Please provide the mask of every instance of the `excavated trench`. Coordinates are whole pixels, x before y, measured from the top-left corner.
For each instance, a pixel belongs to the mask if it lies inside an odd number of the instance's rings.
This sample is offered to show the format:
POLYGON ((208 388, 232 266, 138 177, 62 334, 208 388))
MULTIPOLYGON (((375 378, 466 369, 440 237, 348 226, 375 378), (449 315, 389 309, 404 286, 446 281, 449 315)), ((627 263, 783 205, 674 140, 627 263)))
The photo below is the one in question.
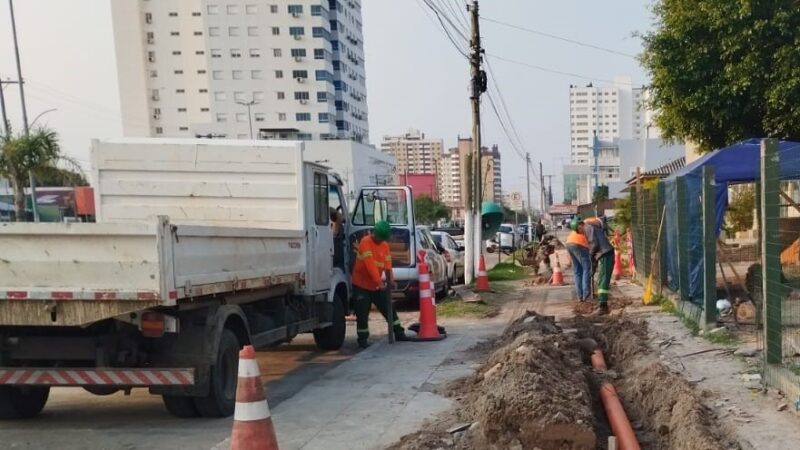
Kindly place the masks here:
POLYGON ((481 367, 475 374, 451 383, 442 392, 457 401, 457 406, 428 423, 420 431, 405 437, 390 448, 394 450, 541 449, 605 449, 613 433, 600 398, 600 390, 607 382, 615 387, 641 449, 695 450, 738 449, 737 445, 720 437, 715 416, 702 403, 703 394, 659 362, 647 349, 647 329, 645 324, 624 319, 575 318, 556 324, 552 318, 528 312, 508 326, 502 336, 479 347, 486 352, 481 367), (592 368, 589 357, 595 348, 603 350, 608 370, 602 373, 592 368))

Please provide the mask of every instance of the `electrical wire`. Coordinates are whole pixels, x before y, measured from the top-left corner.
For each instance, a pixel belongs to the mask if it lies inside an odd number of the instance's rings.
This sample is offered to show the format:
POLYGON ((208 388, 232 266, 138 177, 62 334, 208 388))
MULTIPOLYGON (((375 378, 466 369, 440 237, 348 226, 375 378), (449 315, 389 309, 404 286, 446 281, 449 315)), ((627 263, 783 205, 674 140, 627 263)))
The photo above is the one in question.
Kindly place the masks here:
POLYGON ((616 82, 612 80, 605 79, 563 71, 533 64, 504 57, 496 54, 486 53, 486 57, 491 57, 498 60, 526 67, 537 70, 581 79, 613 85, 621 84, 628 85, 633 85, 633 83, 616 82))
POLYGON ((636 59, 636 55, 584 42, 533 29, 520 26, 482 16, 481 19, 487 22, 496 24, 537 35, 564 42, 616 55, 636 59))
POLYGON ((466 51, 461 47, 453 37, 444 22, 439 15, 437 10, 433 8, 424 0, 417 0, 418 5, 420 6, 435 26, 437 19, 439 24, 440 25, 436 27, 441 29, 445 36, 452 44, 459 53, 465 58, 469 58, 466 51), (430 10, 432 10, 436 17, 435 19, 430 16, 430 10), (421 1, 425 1, 425 4, 430 8, 426 8, 421 1))

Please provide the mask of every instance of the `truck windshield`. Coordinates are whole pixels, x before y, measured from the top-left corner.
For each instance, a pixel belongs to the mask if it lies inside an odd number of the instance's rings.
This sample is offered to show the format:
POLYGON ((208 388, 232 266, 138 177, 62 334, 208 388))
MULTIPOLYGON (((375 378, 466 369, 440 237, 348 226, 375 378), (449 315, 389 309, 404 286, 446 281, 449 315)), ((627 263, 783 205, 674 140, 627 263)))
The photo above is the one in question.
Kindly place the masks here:
POLYGON ((401 190, 376 190, 369 192, 364 192, 359 198, 353 213, 353 224, 358 225, 374 225, 376 221, 385 220, 392 225, 409 225, 409 218, 407 202, 405 191, 401 190))

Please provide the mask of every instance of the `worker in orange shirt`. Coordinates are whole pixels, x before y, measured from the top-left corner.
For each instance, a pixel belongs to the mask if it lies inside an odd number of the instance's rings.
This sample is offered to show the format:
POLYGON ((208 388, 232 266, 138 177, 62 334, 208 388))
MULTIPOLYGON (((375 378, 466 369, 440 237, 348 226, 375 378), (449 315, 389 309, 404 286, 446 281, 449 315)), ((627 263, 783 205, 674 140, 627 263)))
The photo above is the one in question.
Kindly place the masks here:
POLYGON ((589 243, 584 232, 584 225, 582 221, 574 217, 570 223, 571 232, 566 241, 566 248, 571 260, 574 273, 574 280, 577 297, 580 302, 585 302, 591 295, 592 264, 589 249, 589 243))
POLYGON ((408 340, 397 314, 393 308, 393 315, 390 320, 387 314, 388 305, 391 293, 383 283, 384 275, 388 289, 394 289, 396 285, 393 275, 391 255, 387 241, 391 233, 390 225, 385 221, 380 221, 375 224, 372 234, 362 238, 358 244, 356 260, 352 275, 354 308, 357 319, 357 327, 358 345, 362 348, 368 347, 369 328, 368 323, 371 306, 375 305, 387 321, 391 321, 395 335, 395 340, 400 341, 408 340))

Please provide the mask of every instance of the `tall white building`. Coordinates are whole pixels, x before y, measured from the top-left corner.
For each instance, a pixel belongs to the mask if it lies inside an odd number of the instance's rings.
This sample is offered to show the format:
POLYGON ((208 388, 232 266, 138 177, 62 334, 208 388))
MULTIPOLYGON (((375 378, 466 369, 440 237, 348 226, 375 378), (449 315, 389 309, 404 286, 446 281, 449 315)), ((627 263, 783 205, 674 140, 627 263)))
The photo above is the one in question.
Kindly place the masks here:
POLYGON ((383 137, 380 146, 381 152, 394 156, 396 163, 395 168, 398 174, 423 174, 438 175, 438 171, 443 152, 443 140, 428 137, 418 130, 410 129, 407 133, 400 135, 383 137))
POLYGON ((173 137, 201 136, 273 139, 349 139, 360 142, 368 142, 368 123, 360 0, 111 0, 124 131, 125 135, 173 137))
POLYGON ((657 138, 661 134, 652 124, 652 112, 645 105, 647 91, 642 87, 634 87, 631 78, 627 76, 615 77, 613 86, 598 87, 591 84, 585 86, 570 86, 570 126, 571 164, 591 164, 593 159, 592 148, 595 134, 600 140, 607 141, 618 139, 634 139, 657 138))

